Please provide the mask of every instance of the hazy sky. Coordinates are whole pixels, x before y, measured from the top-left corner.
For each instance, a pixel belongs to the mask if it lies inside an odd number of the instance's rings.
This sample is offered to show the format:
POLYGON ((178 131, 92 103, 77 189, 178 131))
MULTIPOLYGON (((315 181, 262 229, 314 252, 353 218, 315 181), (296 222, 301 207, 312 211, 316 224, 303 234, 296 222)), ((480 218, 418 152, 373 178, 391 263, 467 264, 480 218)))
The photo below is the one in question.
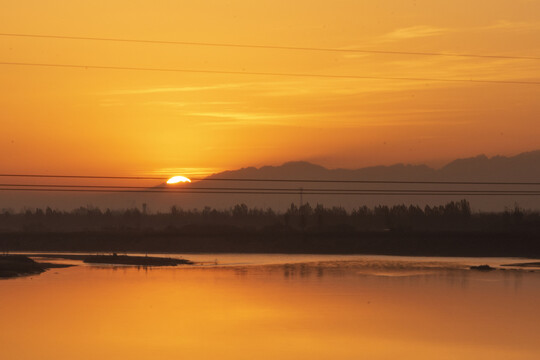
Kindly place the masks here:
MULTIPOLYGON (((202 173, 253 165, 277 164, 291 160, 307 160, 330 167, 358 167, 399 162, 435 164, 461 156, 511 154, 540 148, 540 85, 295 77, 56 68, 0 65, 0 166, 3 172, 106 174, 202 173)), ((52 1, 0 0, 0 33, 10 33, 268 45, 421 52, 442 52, 540 57, 540 1, 534 0, 355 0, 159 1, 52 1)), ((0 62, 15 62, 258 72, 299 73, 388 77, 526 81, 540 81, 540 60, 392 55, 128 43, 11 37, 0 36, 0 62)))

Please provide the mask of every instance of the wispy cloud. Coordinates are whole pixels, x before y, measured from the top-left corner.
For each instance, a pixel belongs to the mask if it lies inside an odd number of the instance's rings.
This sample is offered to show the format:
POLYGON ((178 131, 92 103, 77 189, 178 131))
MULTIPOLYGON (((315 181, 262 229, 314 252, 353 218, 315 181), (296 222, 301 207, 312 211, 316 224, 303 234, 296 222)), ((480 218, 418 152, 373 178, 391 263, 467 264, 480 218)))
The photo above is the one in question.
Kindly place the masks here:
POLYGON ((499 20, 493 24, 468 28, 445 28, 426 25, 419 25, 410 27, 400 28, 380 36, 375 42, 383 43, 386 42, 392 42, 413 39, 437 36, 451 33, 460 34, 467 32, 474 31, 505 30, 503 31, 536 31, 540 30, 540 22, 519 22, 503 20, 499 20))
MULTIPOLYGON (((163 168, 152 171, 151 174, 154 175, 173 176, 171 175, 181 174, 185 176, 207 176, 224 170, 220 168, 198 167, 176 167, 174 168, 163 168)), ((144 173, 147 174, 147 172, 144 173)))
POLYGON ((150 94, 166 93, 187 92, 195 92, 216 90, 223 89, 241 88, 253 85, 253 83, 226 83, 222 84, 199 86, 193 86, 171 87, 157 87, 141 89, 117 90, 111 91, 106 94, 110 95, 127 95, 150 94))
POLYGON ((286 126, 298 125, 295 122, 291 122, 290 119, 297 119, 309 116, 305 114, 276 114, 260 113, 238 112, 196 112, 194 113, 188 113, 184 115, 200 117, 222 119, 218 121, 207 121, 199 124, 216 126, 215 125, 263 125, 286 126))
POLYGON ((493 24, 475 28, 477 30, 495 30, 516 31, 536 31, 540 30, 540 22, 516 22, 504 20, 501 20, 493 24))
POLYGON ((394 127, 421 126, 440 126, 442 125, 447 126, 454 126, 465 125, 470 123, 469 121, 461 120, 439 120, 407 120, 385 121, 364 121, 353 124, 351 127, 394 127))
POLYGON ((299 84, 299 81, 264 81, 260 82, 227 83, 225 83, 211 85, 189 86, 168 86, 154 87, 135 89, 121 89, 109 91, 101 94, 102 95, 141 95, 182 93, 197 92, 201 92, 217 90, 232 89, 230 90, 251 88, 255 91, 263 90, 264 89, 285 86, 290 86, 299 84))
POLYGON ((203 105, 208 106, 230 105, 234 105, 243 104, 240 102, 219 101, 197 102, 188 102, 166 101, 149 101, 144 103, 145 105, 154 106, 163 106, 176 108, 192 106, 199 106, 203 105))
POLYGON ((451 29, 435 27, 431 26, 423 25, 415 26, 397 29, 393 31, 382 36, 379 40, 382 42, 387 42, 398 41, 417 38, 436 36, 452 31, 451 29))
POLYGON ((231 118, 245 120, 253 120, 270 119, 278 117, 282 117, 281 115, 269 114, 242 113, 232 113, 210 112, 201 112, 199 113, 192 113, 186 114, 191 116, 210 117, 227 118, 231 118))

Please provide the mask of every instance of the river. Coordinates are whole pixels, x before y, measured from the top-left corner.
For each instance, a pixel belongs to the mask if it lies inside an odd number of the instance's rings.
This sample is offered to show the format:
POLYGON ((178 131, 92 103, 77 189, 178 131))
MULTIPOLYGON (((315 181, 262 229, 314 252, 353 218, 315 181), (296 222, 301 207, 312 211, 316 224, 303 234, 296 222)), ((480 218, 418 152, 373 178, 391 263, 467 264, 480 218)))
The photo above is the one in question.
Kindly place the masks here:
POLYGON ((489 264, 496 267, 522 259, 425 258, 374 256, 197 254, 183 256, 201 263, 195 266, 144 268, 140 267, 87 265, 74 261, 78 266, 50 270, 40 275, 0 281, 0 358, 8 360, 35 359, 191 359, 540 359, 540 309, 540 272, 510 270, 485 272, 468 270, 468 265, 489 264))

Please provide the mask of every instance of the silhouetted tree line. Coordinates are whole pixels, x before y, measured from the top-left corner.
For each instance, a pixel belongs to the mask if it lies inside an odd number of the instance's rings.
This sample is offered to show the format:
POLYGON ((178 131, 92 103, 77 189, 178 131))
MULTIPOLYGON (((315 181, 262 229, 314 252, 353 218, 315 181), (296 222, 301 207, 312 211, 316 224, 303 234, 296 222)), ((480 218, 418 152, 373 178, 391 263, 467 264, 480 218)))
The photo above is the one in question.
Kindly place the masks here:
POLYGON ((165 213, 151 213, 146 206, 124 210, 103 210, 93 207, 82 207, 69 212, 47 209, 26 210, 18 213, 7 211, 0 212, 0 251, 37 251, 182 252, 305 253, 375 254, 441 256, 513 256, 540 257, 540 213, 533 211, 525 211, 517 207, 496 213, 472 213, 467 200, 438 206, 380 206, 369 208, 364 206, 348 211, 343 208, 305 205, 297 206, 293 204, 284 212, 276 212, 271 209, 250 208, 243 203, 226 210, 218 210, 207 207, 201 210, 186 210, 176 207, 165 213))
POLYGON ((485 232, 525 232, 540 233, 540 213, 536 211, 526 211, 517 207, 502 212, 492 213, 483 212, 473 213, 468 202, 464 200, 456 202, 452 201, 444 205, 422 207, 411 205, 379 206, 372 208, 362 206, 350 211, 340 207, 326 207, 320 204, 313 207, 309 203, 299 206, 293 204, 284 212, 277 212, 271 209, 250 208, 244 204, 239 204, 229 209, 219 210, 207 207, 201 210, 187 210, 174 206, 167 213, 157 212, 151 214, 144 203, 142 209, 135 208, 122 210, 102 210, 96 207, 87 206, 68 211, 53 210, 49 206, 45 209, 29 209, 19 212, 4 210, 0 213, 0 232, 78 232, 82 231, 129 232, 162 232, 191 234, 250 233, 313 233, 332 234, 362 232, 458 232, 462 231, 485 232))

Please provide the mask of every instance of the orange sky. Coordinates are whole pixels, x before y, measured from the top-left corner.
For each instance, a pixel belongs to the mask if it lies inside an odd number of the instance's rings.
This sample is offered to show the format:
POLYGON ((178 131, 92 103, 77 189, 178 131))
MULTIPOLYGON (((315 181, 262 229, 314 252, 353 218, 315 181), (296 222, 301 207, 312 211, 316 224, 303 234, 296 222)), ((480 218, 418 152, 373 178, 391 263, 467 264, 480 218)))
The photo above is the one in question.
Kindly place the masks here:
MULTIPOLYGON (((306 78, 297 77, 70 69, 0 65, 0 166, 4 172, 104 174, 195 174, 254 165, 278 164, 291 160, 307 160, 330 167, 354 167, 401 162, 439 164, 452 158, 478 155, 512 154, 540 148, 540 85, 491 84, 414 81, 306 78)), ((325 1, 301 0, 215 1, 0 1, 0 32, 13 33, 269 45, 368 49, 372 50, 448 52, 540 57, 540 0, 325 1)), ((0 36, 0 61, 259 72, 279 72, 371 76, 495 80, 540 81, 540 60, 489 59, 296 51, 22 38, 0 36)))

